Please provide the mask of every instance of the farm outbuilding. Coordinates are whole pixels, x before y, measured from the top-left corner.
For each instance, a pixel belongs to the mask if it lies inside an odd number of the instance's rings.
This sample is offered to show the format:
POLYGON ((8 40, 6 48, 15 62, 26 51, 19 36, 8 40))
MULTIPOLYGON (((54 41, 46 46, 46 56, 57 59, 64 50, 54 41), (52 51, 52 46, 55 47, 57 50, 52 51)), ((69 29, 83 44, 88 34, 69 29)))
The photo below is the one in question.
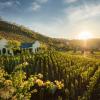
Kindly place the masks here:
POLYGON ((13 50, 11 48, 7 47, 8 45, 8 40, 5 39, 1 39, 0 42, 0 54, 3 55, 13 55, 13 50))
POLYGON ((21 49, 32 49, 30 50, 34 53, 37 52, 40 47, 40 45, 41 45, 39 41, 36 41, 32 43, 24 43, 21 45, 21 49))

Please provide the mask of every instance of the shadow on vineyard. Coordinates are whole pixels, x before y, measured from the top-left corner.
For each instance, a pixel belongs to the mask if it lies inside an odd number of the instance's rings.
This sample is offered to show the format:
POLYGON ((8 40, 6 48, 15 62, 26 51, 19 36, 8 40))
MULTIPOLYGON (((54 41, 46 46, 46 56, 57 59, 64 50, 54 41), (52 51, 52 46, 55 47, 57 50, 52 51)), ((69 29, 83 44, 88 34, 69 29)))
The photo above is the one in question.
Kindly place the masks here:
POLYGON ((44 52, 38 52, 34 54, 30 54, 14 56, 0 56, 0 100, 100 100, 100 61, 95 59, 82 57, 83 56, 72 56, 65 53, 50 51, 46 51, 44 52))

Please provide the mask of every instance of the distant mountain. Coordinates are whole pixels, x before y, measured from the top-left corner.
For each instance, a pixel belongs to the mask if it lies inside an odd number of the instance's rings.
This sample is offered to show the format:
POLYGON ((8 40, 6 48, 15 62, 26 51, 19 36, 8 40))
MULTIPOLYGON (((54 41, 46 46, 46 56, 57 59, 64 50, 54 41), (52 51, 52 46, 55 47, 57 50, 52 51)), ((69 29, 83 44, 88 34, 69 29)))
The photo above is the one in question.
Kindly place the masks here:
MULTIPOLYGON (((99 49, 100 51, 100 38, 93 38, 95 39, 90 39, 85 42, 86 47, 92 49, 99 49)), ((73 48, 82 48, 84 45, 84 40, 71 40, 70 43, 71 46, 73 46, 73 48)))

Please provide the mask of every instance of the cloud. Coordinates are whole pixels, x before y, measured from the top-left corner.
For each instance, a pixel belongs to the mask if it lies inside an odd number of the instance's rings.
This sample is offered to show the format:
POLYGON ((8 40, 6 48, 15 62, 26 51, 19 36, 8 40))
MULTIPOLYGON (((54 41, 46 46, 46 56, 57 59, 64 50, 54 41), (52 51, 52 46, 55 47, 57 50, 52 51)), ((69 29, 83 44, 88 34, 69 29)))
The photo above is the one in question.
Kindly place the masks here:
POLYGON ((47 0, 35 0, 32 4, 30 8, 32 11, 36 11, 40 9, 44 3, 45 5, 45 3, 49 1, 47 0))
POLYGON ((14 4, 12 2, 8 1, 6 2, 0 2, 0 9, 2 9, 6 7, 10 7, 14 4))
POLYGON ((48 23, 44 23, 38 22, 40 23, 35 23, 32 25, 32 29, 34 29, 39 32, 42 33, 43 33, 48 36, 62 38, 68 38, 73 39, 71 38, 76 38, 77 35, 76 34, 80 32, 85 30, 88 31, 95 33, 95 35, 96 37, 99 31, 99 27, 98 26, 100 26, 99 23, 98 25, 96 24, 100 21, 96 20, 99 15, 100 17, 100 4, 97 4, 99 5, 93 3, 89 4, 84 3, 86 4, 81 4, 77 6, 73 5, 66 7, 66 9, 64 11, 64 16, 57 19, 57 17, 54 22, 54 20, 48 23))
POLYGON ((81 6, 82 5, 78 6, 73 6, 66 8, 65 13, 66 16, 68 20, 72 22, 77 21, 78 21, 91 18, 95 17, 100 16, 100 4, 97 5, 93 4, 89 4, 91 5, 87 5, 81 6))
POLYGON ((74 3, 78 1, 79 0, 64 0, 65 3, 69 3, 70 5, 70 3, 74 3))
POLYGON ((15 2, 15 4, 20 6, 22 4, 17 0, 15 2))
POLYGON ((35 0, 39 3, 44 3, 48 2, 48 0, 35 0))
POLYGON ((11 0, 7 0, 9 1, 1 2, 0 3, 0 10, 3 10, 1 9, 12 7, 20 5, 20 2, 17 0, 13 1, 11 0))
POLYGON ((39 3, 33 2, 31 8, 32 11, 36 11, 40 9, 41 7, 41 5, 37 4, 39 3))

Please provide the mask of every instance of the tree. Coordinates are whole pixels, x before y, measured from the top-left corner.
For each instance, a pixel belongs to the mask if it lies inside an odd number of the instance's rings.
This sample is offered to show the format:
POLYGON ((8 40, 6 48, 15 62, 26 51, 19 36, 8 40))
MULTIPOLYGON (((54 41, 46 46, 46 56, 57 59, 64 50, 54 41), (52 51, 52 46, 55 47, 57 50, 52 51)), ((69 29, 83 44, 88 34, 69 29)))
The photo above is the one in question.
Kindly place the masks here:
POLYGON ((7 46, 11 48, 19 48, 21 44, 21 43, 15 40, 10 40, 9 39, 8 44, 7 46))
POLYGON ((47 50, 47 48, 48 48, 46 44, 42 43, 41 46, 42 49, 47 50))

